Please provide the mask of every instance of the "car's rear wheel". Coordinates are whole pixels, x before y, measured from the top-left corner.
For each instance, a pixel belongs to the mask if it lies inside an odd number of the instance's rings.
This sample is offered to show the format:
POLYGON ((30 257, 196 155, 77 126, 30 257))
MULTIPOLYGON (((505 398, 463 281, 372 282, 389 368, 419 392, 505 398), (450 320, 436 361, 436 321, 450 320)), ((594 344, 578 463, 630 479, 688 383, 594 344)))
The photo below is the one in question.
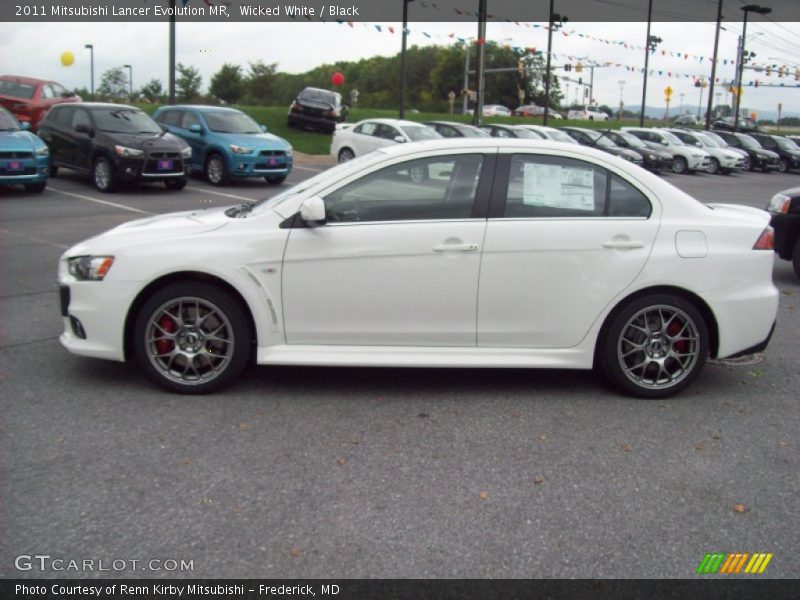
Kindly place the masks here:
POLYGON ((720 171, 720 165, 719 161, 715 158, 712 157, 710 160, 708 169, 708 173, 713 174, 718 174, 720 171))
POLYGON ((228 294, 216 286, 201 282, 184 282, 170 285, 155 293, 140 310, 134 325, 134 344, 137 360, 151 379, 170 390, 182 393, 195 394, 209 392, 226 384, 238 376, 246 364, 249 357, 252 335, 247 317, 241 306, 228 294))
POLYGON ((187 186, 188 180, 186 177, 180 177, 178 178, 168 179, 164 181, 164 184, 167 189, 176 191, 181 190, 187 186))
POLYGON ((54 165, 51 162, 49 169, 49 175, 50 177, 54 177, 58 174, 59 168, 58 166, 54 165))
POLYGON ((344 148, 339 152, 338 159, 338 163, 343 163, 351 160, 355 158, 355 153, 349 148, 344 148))
POLYGON ((27 192, 32 193, 41 193, 45 190, 47 183, 45 180, 44 182, 40 182, 31 184, 25 184, 24 187, 27 192))
POLYGON ((795 242, 793 251, 792 260, 793 268, 795 273, 798 278, 800 278, 800 237, 795 242))
POLYGON ((789 171, 789 164, 787 159, 780 159, 778 166, 778 170, 782 173, 785 173, 789 171))
POLYGON ((283 175, 279 176, 266 176, 265 179, 267 182, 271 184, 276 185, 280 184, 284 182, 286 178, 286 175, 283 175))
POLYGON ((96 189, 104 193, 108 193, 114 190, 116 183, 111 162, 106 157, 98 157, 95 161, 92 171, 92 180, 96 189))
POLYGON ((211 184, 217 186, 225 185, 228 181, 229 178, 225 161, 221 155, 215 153, 210 155, 206 161, 205 170, 206 179, 211 184))
POLYGON ((614 316, 600 345, 598 358, 601 370, 612 383, 629 395, 651 399, 667 397, 682 390, 698 376, 704 365, 709 351, 709 339, 708 328, 701 314, 692 303, 679 296, 670 294, 652 294, 632 301, 614 316))
POLYGON ((688 164, 685 158, 679 156, 674 158, 672 165, 672 171, 677 174, 683 174, 687 172, 688 168, 688 164))

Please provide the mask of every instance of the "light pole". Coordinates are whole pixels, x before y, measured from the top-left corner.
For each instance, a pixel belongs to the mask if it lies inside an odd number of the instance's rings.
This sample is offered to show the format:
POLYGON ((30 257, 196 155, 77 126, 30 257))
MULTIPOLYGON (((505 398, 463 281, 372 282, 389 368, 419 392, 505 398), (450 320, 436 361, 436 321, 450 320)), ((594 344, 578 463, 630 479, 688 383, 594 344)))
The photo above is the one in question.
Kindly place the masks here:
POLYGON ((741 35, 740 58, 736 86, 734 119, 733 123, 734 131, 738 131, 740 105, 742 89, 742 82, 744 63, 746 59, 745 56, 746 31, 748 19, 748 14, 752 12, 763 15, 771 13, 772 9, 768 7, 764 7, 753 4, 749 4, 739 8, 744 12, 742 36, 741 35))
POLYGON ((401 49, 401 56, 400 99, 399 118, 403 119, 405 115, 406 83, 406 63, 407 39, 408 3, 415 0, 403 0, 403 17, 401 49))
POLYGON ((622 118, 622 114, 624 105, 623 102, 623 92, 624 86, 626 82, 625 80, 619 80, 618 83, 620 87, 620 96, 619 109, 618 118, 621 122, 622 118))
POLYGON ((712 97, 714 94, 714 89, 716 73, 716 66, 718 58, 718 48, 721 25, 722 15, 723 0, 718 0, 718 9, 715 33, 714 51, 713 55, 711 72, 709 82, 710 87, 708 99, 708 103, 705 127, 707 131, 711 128, 712 101, 712 97))
POLYGON ((703 92, 704 88, 708 85, 705 80, 699 79, 695 84, 700 90, 700 94, 698 108, 698 112, 697 116, 698 120, 701 118, 702 102, 703 92))
POLYGON ((644 127, 645 106, 646 102, 647 84, 649 64, 649 57, 650 53, 655 51, 657 44, 661 42, 662 38, 650 35, 652 16, 652 8, 653 0, 649 0, 648 7, 648 14, 647 29, 645 51, 645 60, 641 109, 640 120, 640 127, 644 127))
POLYGON ((476 96, 475 107, 473 117, 473 125, 478 126, 481 124, 483 116, 484 96, 485 86, 484 86, 486 26, 487 14, 487 0, 479 0, 478 21, 478 34, 476 54, 475 83, 476 96))
POLYGON ((85 48, 90 50, 90 90, 91 100, 94 100, 94 55, 93 44, 85 44, 85 48))
POLYGON ((176 68, 176 19, 175 15, 176 11, 176 4, 175 0, 170 0, 169 36, 168 64, 169 72, 168 95, 170 104, 174 104, 176 97, 176 80, 175 76, 176 68))
POLYGON ((545 102, 543 118, 543 125, 547 126, 548 122, 550 96, 551 66, 552 34, 554 30, 559 28, 568 21, 567 17, 554 13, 554 0, 550 0, 549 11, 548 43, 545 82, 545 102))
POLYGON ((133 100, 132 76, 132 65, 128 64, 126 64, 122 66, 130 71, 129 72, 129 96, 131 103, 133 100))

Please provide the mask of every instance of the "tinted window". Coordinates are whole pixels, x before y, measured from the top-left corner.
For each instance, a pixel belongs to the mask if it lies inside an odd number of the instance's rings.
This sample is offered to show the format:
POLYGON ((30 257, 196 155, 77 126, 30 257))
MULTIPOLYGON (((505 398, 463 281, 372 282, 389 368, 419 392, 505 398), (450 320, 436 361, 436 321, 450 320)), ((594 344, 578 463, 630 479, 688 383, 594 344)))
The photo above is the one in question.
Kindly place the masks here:
POLYGON ((363 222, 470 218, 483 159, 482 155, 435 156, 406 162, 379 170, 341 188, 325 198, 327 217, 330 222, 363 222))
POLYGON ((446 138, 461 137, 460 135, 453 127, 444 125, 438 125, 435 130, 442 136, 446 138))
POLYGON ((46 115, 46 121, 57 125, 66 127, 70 126, 75 109, 71 107, 66 107, 62 108, 53 108, 49 109, 46 115))
POLYGON ((169 110, 159 113, 155 118, 156 121, 167 125, 179 127, 181 119, 181 112, 177 110, 169 110))
POLYGON ((75 111, 73 117, 71 121, 71 127, 76 130, 79 125, 91 126, 91 121, 87 110, 80 109, 75 111))
POLYGON ((161 133, 160 127, 147 115, 143 111, 136 109, 114 107, 112 108, 94 110, 93 114, 96 121, 98 130, 109 132, 130 133, 161 133))
POLYGON ((46 99, 55 99, 56 95, 53 89, 50 84, 44 84, 42 88, 41 98, 46 99))
POLYGON ((651 213, 651 205, 646 196, 632 185, 618 176, 612 174, 609 188, 608 207, 607 215, 611 217, 649 217, 651 213))
POLYGON ((183 111, 183 113, 180 127, 184 129, 189 129, 193 125, 200 125, 200 121, 194 113, 190 111, 183 111))
POLYGON ((374 135, 383 139, 392 140, 396 137, 401 135, 399 131, 393 127, 385 124, 378 124, 375 131, 374 135))

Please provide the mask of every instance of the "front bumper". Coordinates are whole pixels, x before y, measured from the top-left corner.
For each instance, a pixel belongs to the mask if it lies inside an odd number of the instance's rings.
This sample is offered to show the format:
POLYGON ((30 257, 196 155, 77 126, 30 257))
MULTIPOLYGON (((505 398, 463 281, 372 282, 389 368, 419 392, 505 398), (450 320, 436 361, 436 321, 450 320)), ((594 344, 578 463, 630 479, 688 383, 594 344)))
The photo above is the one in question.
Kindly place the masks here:
POLYGON ((177 153, 156 153, 142 157, 133 158, 123 157, 115 157, 114 162, 115 177, 122 180, 131 181, 160 181, 188 176, 189 164, 177 153))
POLYGON ((779 168, 779 160, 776 158, 751 157, 751 162, 755 168, 764 169, 775 170, 779 168))
POLYGON ((47 180, 49 173, 49 166, 50 160, 49 156, 37 156, 29 151, 17 152, 4 151, 0 153, 0 183, 5 184, 23 184, 38 183, 47 180), (15 155, 23 155, 18 157, 15 155))
POLYGON ((687 160, 688 168, 691 170, 707 170, 710 164, 710 157, 706 156, 697 158, 690 156, 687 160))
POLYGON ((284 151, 261 150, 249 155, 235 154, 228 155, 228 171, 231 176, 242 178, 279 176, 288 176, 291 172, 293 165, 293 155, 286 155, 284 151))

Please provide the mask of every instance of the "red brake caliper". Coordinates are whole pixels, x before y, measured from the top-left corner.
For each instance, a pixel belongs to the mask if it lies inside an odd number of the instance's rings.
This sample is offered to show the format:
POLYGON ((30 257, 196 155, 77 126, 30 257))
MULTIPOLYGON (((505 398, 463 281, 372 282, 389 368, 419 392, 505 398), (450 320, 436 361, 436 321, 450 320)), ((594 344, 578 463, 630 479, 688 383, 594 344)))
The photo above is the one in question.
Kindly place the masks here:
MULTIPOLYGON (((675 336, 679 334, 684 325, 676 321, 672 321, 668 327, 667 332, 669 336, 675 336)), ((681 353, 685 353, 688 349, 688 340, 680 340, 673 343, 673 348, 676 352, 681 353)))
MULTIPOLYGON (((159 319, 158 326, 168 333, 175 333, 176 325, 173 319, 166 315, 164 315, 159 319)), ((166 354, 170 352, 174 349, 174 342, 171 340, 162 338, 156 341, 156 347, 159 354, 166 354)))

